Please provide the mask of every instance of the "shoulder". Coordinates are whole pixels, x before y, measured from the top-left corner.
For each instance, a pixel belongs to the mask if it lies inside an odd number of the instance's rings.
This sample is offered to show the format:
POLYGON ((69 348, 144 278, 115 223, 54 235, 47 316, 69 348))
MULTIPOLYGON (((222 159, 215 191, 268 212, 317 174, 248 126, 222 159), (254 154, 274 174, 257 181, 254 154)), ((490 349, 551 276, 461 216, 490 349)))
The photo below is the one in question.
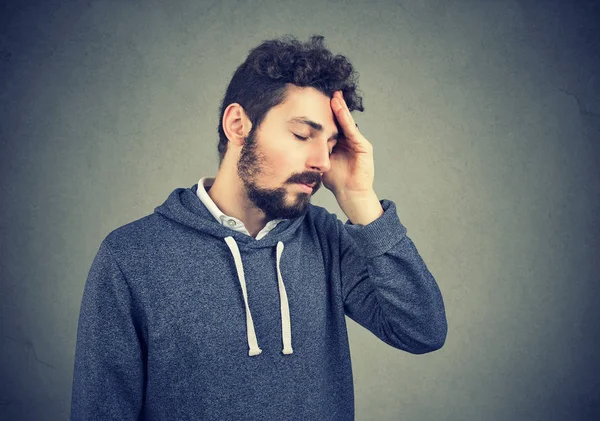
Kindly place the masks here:
POLYGON ((337 232, 340 226, 344 223, 339 220, 336 213, 331 213, 325 208, 321 206, 310 204, 306 217, 308 222, 316 227, 318 232, 325 233, 329 235, 335 234, 337 237, 337 232))
POLYGON ((332 219, 333 220, 337 219, 337 215, 328 211, 327 209, 321 206, 310 203, 307 212, 307 216, 314 220, 328 220, 332 219))
POLYGON ((152 213, 116 228, 109 232, 103 241, 110 249, 113 253, 117 254, 134 252, 138 250, 153 246, 158 241, 165 228, 165 220, 155 213, 152 213))

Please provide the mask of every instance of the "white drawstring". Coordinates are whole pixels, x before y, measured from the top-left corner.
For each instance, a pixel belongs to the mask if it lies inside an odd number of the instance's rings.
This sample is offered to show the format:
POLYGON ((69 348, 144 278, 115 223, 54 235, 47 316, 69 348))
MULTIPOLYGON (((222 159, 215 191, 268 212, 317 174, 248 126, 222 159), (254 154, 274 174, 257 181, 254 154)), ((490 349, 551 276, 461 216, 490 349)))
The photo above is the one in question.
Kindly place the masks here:
POLYGON ((277 252, 277 261, 276 259, 280 301, 282 324, 283 354, 289 354, 293 353, 291 342, 291 326, 288 300, 280 269, 280 259, 285 245, 280 241, 277 244, 276 254, 277 252))
MULTIPOLYGON (((232 236, 227 236, 225 240, 233 255, 238 277, 242 290, 246 311, 247 338, 249 349, 249 356, 259 355, 262 351, 258 346, 257 339, 251 314, 249 307, 245 279, 241 257, 237 244, 232 236)), ((285 245, 280 240, 277 244, 276 253, 277 257, 276 262, 278 282, 278 286, 280 298, 280 308, 282 323, 283 354, 293 354, 291 342, 291 326, 289 308, 289 304, 280 268, 280 259, 285 245)))
POLYGON ((232 236, 224 238, 233 255, 237 271, 238 277, 242 290, 246 311, 247 337, 249 348, 249 356, 259 355, 262 351, 258 346, 251 314, 249 307, 245 280, 241 258, 237 245, 232 236))

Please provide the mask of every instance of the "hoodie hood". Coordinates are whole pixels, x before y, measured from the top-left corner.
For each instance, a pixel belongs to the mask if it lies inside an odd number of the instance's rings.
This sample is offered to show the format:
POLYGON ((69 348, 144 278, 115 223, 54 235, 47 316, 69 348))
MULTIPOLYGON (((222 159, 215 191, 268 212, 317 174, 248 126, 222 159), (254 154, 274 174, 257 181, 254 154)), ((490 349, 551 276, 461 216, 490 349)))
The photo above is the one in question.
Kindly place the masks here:
POLYGON ((223 240, 227 237, 232 237, 236 242, 244 247, 251 248, 275 247, 279 241, 286 242, 292 238, 305 217, 306 213, 296 218, 282 221, 266 236, 259 240, 248 235, 231 229, 219 223, 199 199, 197 195, 198 183, 189 188, 177 188, 170 194, 163 204, 155 208, 154 212, 178 223, 223 240))
POLYGON ((235 266, 242 296, 245 304, 247 341, 249 349, 249 356, 259 355, 262 351, 258 344, 251 312, 248 301, 242 254, 245 249, 273 247, 276 249, 276 259, 275 263, 278 281, 282 327, 283 354, 289 354, 293 353, 291 338, 291 326, 288 300, 280 264, 281 257, 285 249, 285 242, 291 240, 307 213, 297 218, 282 221, 264 237, 258 240, 246 234, 231 229, 219 223, 204 205, 197 195, 198 184, 194 184, 191 188, 177 188, 168 197, 163 204, 155 208, 154 212, 172 221, 214 237, 220 241, 225 242, 231 253, 233 262, 235 266))

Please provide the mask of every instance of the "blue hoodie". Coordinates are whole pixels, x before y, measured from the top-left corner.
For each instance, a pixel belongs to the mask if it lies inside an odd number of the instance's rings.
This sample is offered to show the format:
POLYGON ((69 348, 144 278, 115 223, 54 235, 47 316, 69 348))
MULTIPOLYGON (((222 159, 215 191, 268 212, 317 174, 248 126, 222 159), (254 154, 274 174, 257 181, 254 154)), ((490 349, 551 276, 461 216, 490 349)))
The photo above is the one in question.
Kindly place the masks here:
POLYGON ((416 355, 438 350, 445 343, 447 324, 441 292, 399 219, 393 201, 380 200, 384 214, 366 226, 343 223, 324 208, 311 204, 304 216, 282 221, 259 240, 220 224, 197 197, 198 183, 189 188, 176 188, 153 213, 110 232, 101 243, 85 284, 78 325, 70 420, 354 420, 354 398, 352 373, 345 315, 351 318, 389 345, 416 355))

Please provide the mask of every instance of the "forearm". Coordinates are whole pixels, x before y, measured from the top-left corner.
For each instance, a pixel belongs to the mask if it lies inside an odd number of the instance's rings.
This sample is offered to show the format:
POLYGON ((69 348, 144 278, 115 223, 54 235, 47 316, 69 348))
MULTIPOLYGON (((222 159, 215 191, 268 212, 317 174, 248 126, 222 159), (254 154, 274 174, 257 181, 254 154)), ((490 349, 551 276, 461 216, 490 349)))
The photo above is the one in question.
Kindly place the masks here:
POLYGON ((383 215, 384 211, 375 192, 373 190, 363 194, 347 195, 343 195, 337 200, 340 207, 353 225, 367 225, 383 215))
POLYGON ((413 243, 406 235, 406 229, 398 219, 393 202, 380 202, 385 211, 381 217, 367 226, 357 226, 347 223, 342 231, 341 262, 345 308, 348 316, 370 330, 387 343, 398 348, 414 353, 428 352, 437 349, 443 345, 447 331, 447 325, 443 301, 439 288, 413 243), (344 233, 348 233, 353 237, 353 241, 349 241, 344 233))

